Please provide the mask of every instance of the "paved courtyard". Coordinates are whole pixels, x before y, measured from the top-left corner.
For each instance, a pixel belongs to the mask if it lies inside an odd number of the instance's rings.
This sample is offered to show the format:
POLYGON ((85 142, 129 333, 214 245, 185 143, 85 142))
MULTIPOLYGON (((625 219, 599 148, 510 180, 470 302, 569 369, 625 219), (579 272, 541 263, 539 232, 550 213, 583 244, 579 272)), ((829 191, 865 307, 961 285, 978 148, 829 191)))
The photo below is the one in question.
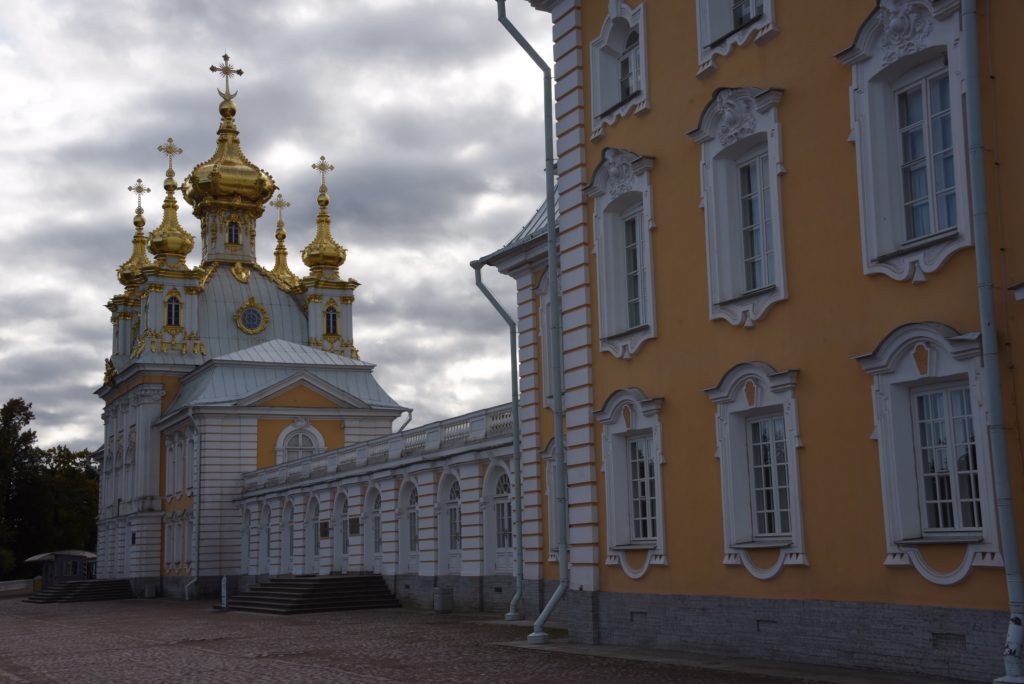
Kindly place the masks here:
POLYGON ((218 613, 210 609, 210 603, 133 600, 88 603, 36 605, 8 598, 0 601, 0 682, 342 682, 363 683, 426 682, 684 682, 702 684, 775 683, 821 681, 816 678, 769 677, 752 672, 717 671, 664 662, 652 662, 519 647, 529 630, 527 626, 502 624, 495 616, 475 614, 436 615, 430 612, 400 609, 316 614, 283 617, 237 612, 218 613))

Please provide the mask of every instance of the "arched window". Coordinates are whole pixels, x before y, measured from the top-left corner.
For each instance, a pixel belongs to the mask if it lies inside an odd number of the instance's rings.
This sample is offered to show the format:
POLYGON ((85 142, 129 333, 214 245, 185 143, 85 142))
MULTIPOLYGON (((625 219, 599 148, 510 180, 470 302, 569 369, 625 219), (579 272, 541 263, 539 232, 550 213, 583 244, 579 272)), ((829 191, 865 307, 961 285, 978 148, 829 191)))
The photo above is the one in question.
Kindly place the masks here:
POLYGON ((289 461, 314 455, 315 451, 315 443, 311 436, 305 432, 300 431, 294 433, 287 439, 285 447, 285 460, 289 461))
POLYGON ((372 519, 373 547, 374 553, 378 554, 382 552, 382 537, 381 514, 381 505, 382 503, 381 496, 378 492, 373 499, 372 508, 372 519))
POLYGON ((180 299, 176 296, 172 295, 166 300, 165 309, 165 324, 170 327, 180 327, 180 322, 181 304, 180 299))
POLYGON ((418 492, 413 488, 409 496, 407 511, 407 520, 409 545, 408 550, 414 553, 418 551, 419 542, 418 533, 418 513, 417 509, 418 503, 418 492))
POLYGON ((233 221, 228 224, 227 244, 240 244, 240 227, 238 222, 233 221))
POLYGON ((447 506, 448 525, 449 535, 449 549, 454 551, 461 550, 462 546, 461 494, 460 484, 456 481, 452 485, 449 491, 447 506))
POLYGON ((512 509, 510 497, 511 491, 509 476, 503 472, 500 476, 496 485, 494 506, 496 526, 495 528, 497 545, 497 549, 509 549, 512 545, 512 509))
POLYGON ((329 306, 325 309, 324 318, 324 329, 326 335, 338 335, 338 310, 333 306, 329 306))
POLYGON ((592 115, 591 138, 597 139, 603 136, 605 127, 612 125, 620 118, 636 112, 643 112, 650 108, 647 91, 645 8, 643 3, 634 9, 621 0, 609 3, 609 13, 602 26, 600 34, 590 43, 592 115))

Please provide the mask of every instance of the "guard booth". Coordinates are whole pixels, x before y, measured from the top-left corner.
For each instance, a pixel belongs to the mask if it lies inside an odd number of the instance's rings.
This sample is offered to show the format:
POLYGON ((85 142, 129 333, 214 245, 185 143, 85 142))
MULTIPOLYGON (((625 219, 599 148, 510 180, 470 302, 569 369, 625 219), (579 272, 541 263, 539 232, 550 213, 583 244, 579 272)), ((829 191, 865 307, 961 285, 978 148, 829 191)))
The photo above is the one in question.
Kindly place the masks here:
POLYGON ((91 579, 95 578, 96 560, 96 553, 82 550, 64 550, 38 554, 27 559, 25 563, 41 563, 42 588, 48 588, 69 581, 91 579))

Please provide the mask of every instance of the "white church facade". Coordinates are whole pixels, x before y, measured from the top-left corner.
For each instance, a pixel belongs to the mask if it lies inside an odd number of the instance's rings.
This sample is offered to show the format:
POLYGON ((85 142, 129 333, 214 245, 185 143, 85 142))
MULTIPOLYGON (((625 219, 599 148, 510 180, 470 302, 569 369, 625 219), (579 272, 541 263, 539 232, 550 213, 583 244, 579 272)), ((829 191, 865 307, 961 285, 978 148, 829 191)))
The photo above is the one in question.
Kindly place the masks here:
POLYGON ((361 360, 353 341, 353 305, 358 282, 338 274, 347 254, 331 234, 326 175, 333 167, 322 157, 312 167, 321 174, 315 239, 301 251, 309 273, 302 278, 289 271, 282 213, 287 205, 270 175, 242 154, 229 78, 239 74, 224 55, 224 64, 213 68, 225 77, 215 152, 177 184, 173 162, 182 151, 170 139, 158 149, 168 156, 162 223, 147 235, 140 197, 149 190, 139 181, 129 189, 139 195, 131 257, 117 271, 124 290, 108 302, 114 335, 104 383, 97 393, 105 402, 98 530, 98 577, 130 579, 136 594, 183 597, 215 594, 226 576, 233 592, 268 576, 369 572, 382 574, 400 599, 428 604, 435 586, 452 588, 457 604, 500 609, 513 594, 512 410, 507 404, 407 431, 392 429, 408 409, 395 402, 374 379, 374 364, 361 360), (254 232, 267 204, 278 210, 274 268, 257 264, 254 232), (200 264, 187 265, 196 239, 178 222, 178 191, 199 219, 200 264))

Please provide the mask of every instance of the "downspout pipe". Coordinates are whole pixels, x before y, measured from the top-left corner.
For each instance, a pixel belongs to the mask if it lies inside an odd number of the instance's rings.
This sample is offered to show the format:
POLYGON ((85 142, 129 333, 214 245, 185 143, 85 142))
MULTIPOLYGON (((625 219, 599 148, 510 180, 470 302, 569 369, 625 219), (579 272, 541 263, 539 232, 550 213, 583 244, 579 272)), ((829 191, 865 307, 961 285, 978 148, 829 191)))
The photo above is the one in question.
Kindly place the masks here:
POLYGON ((1007 455, 1007 431, 1002 394, 991 248, 989 230, 983 137, 977 4, 977 0, 963 0, 961 4, 964 40, 967 129, 969 152, 969 173, 972 207, 983 362, 983 388, 990 418, 988 430, 995 477, 997 514, 1010 609, 1010 619, 1003 654, 1005 675, 995 681, 1002 683, 1024 683, 1024 666, 1021 659, 1024 636, 1024 585, 1021 578, 1020 556, 1013 507, 1010 472, 1007 455))
POLYGON ((534 624, 534 631, 527 637, 530 644, 543 644, 550 640, 543 628, 550 615, 567 590, 569 581, 567 535, 568 522, 566 472, 563 429, 563 400, 561 308, 558 251, 558 235, 555 220, 555 197, 552 84, 551 69, 506 16, 505 0, 497 0, 498 20, 543 72, 546 173, 547 245, 548 295, 551 308, 547 349, 551 376, 549 380, 552 391, 553 437, 557 504, 556 508, 558 541, 559 584, 534 624))
POLYGON ((517 326, 514 320, 483 283, 481 272, 483 264, 479 261, 473 261, 470 266, 474 269, 476 285, 507 324, 509 328, 513 442, 513 456, 512 463, 514 492, 513 497, 515 503, 513 525, 515 540, 515 593, 510 602, 509 609, 505 616, 506 621, 515 621, 523 618, 518 608, 523 595, 524 553, 522 531, 522 509, 521 436, 519 413, 518 371, 517 358, 517 326))

